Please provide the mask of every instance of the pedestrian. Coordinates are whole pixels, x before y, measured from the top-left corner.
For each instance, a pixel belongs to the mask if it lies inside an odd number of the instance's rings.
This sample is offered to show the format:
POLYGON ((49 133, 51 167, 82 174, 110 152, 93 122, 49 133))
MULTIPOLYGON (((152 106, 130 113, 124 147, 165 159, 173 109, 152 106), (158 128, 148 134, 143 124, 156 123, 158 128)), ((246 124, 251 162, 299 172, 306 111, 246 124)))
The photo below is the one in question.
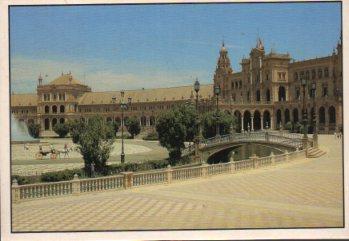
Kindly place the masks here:
POLYGON ((335 131, 334 134, 335 140, 337 137, 337 135, 335 131))

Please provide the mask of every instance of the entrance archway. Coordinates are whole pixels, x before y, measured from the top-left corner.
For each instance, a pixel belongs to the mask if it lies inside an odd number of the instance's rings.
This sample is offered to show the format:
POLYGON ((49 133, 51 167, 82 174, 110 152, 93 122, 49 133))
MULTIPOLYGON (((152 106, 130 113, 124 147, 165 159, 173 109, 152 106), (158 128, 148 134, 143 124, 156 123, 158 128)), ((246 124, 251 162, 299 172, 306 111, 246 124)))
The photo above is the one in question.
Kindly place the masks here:
POLYGON ((235 115, 237 125, 235 129, 237 131, 235 132, 240 132, 241 130, 241 123, 242 125, 241 120, 241 115, 240 111, 236 110, 234 113, 234 117, 235 115))
POLYGON ((270 126, 271 124, 270 119, 271 121, 270 116, 270 112, 267 110, 265 110, 263 114, 263 128, 268 128, 272 127, 270 126))
POLYGON ((331 130, 335 130, 336 120, 336 111, 334 107, 332 105, 331 108, 330 106, 328 110, 329 122, 329 129, 331 130))
POLYGON ((285 116, 285 124, 287 124, 290 120, 290 113, 288 109, 286 109, 284 114, 285 116))
POLYGON ((280 108, 278 111, 277 109, 276 116, 276 122, 277 128, 280 128, 282 124, 282 119, 281 112, 280 108))
POLYGON ((57 120, 58 119, 54 118, 52 120, 52 128, 57 124, 57 120))
POLYGON ((244 123, 244 130, 248 130, 248 128, 249 126, 251 130, 251 113, 249 111, 245 111, 244 114, 244 119, 243 117, 244 123))
POLYGON ((47 117, 44 121, 44 126, 45 130, 49 130, 50 125, 49 122, 50 122, 48 118, 47 117))
POLYGON ((254 113, 253 120, 254 123, 253 124, 254 130, 260 130, 261 128, 261 116, 259 111, 255 111, 254 113))
POLYGON ((324 126, 325 122, 325 109, 324 107, 320 107, 319 110, 319 124, 323 124, 324 126))
POLYGON ((296 108, 294 109, 293 110, 293 119, 294 123, 300 122, 299 121, 299 116, 298 109, 296 108))
POLYGON ((147 117, 143 116, 141 118, 141 124, 142 126, 146 126, 146 118, 147 117))

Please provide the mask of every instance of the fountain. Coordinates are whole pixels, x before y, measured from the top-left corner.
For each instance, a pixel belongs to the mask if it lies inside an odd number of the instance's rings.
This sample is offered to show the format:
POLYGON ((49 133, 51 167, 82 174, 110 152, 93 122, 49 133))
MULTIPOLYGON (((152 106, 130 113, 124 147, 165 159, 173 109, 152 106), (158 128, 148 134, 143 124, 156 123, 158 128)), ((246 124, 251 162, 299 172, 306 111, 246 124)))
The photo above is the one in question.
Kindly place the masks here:
POLYGON ((13 144, 17 144, 35 142, 39 142, 39 140, 32 137, 29 134, 27 126, 25 123, 26 122, 21 122, 16 119, 15 119, 13 115, 11 115, 11 143, 13 144))

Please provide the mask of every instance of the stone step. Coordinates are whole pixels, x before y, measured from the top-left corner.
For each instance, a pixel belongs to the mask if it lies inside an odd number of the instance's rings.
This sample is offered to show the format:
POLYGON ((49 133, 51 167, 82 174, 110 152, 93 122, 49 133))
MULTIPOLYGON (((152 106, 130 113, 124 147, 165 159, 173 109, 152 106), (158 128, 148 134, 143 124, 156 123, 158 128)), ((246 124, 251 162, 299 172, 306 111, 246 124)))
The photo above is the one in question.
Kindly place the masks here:
POLYGON ((321 150, 317 148, 309 148, 308 151, 308 158, 316 158, 321 156, 325 154, 326 154, 326 152, 321 150))

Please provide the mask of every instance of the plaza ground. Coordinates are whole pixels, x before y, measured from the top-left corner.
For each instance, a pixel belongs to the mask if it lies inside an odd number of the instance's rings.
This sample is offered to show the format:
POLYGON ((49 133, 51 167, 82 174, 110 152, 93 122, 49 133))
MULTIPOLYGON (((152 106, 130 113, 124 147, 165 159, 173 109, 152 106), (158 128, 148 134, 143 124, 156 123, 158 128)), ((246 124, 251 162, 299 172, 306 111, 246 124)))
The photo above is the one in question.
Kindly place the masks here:
POLYGON ((31 201, 13 204, 12 217, 13 231, 67 231, 90 230, 128 230, 171 229, 209 229, 232 228, 273 228, 296 227, 343 227, 342 142, 331 135, 319 135, 320 148, 328 153, 318 158, 298 160, 290 163, 232 174, 228 174, 164 185, 149 186, 120 191, 112 191, 31 201))
MULTIPOLYGON (((63 154, 56 159, 50 159, 49 155, 40 160, 36 159, 35 155, 39 150, 39 145, 43 145, 43 151, 50 150, 50 143, 58 150, 63 150, 66 143, 70 147, 75 147, 70 138, 43 138, 40 143, 36 143, 28 144, 28 150, 24 150, 24 144, 12 144, 11 149, 12 159, 11 157, 12 169, 12 174, 27 175, 38 175, 44 172, 54 171, 68 169, 79 168, 83 167, 84 162, 80 154, 76 151, 72 151, 66 156, 63 154)), ((125 139, 125 146, 126 162, 134 162, 150 160, 160 160, 168 157, 168 152, 166 148, 161 147, 158 141, 145 141, 141 139, 125 139)), ((116 163, 120 163, 121 143, 121 139, 116 139, 111 155, 108 161, 109 164, 116 163)))

